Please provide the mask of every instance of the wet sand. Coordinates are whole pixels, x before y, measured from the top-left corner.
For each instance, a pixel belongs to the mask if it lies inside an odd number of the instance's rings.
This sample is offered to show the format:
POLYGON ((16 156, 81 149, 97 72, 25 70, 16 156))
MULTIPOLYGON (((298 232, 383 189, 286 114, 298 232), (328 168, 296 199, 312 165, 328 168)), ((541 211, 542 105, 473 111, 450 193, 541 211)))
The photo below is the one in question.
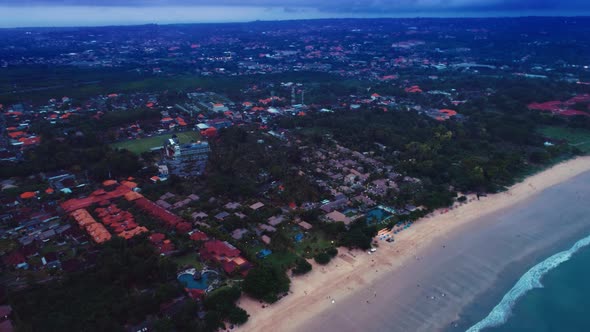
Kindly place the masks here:
POLYGON ((471 323, 483 318, 495 303, 494 297, 500 297, 518 277, 539 260, 569 246, 578 239, 590 234, 590 171, 590 158, 584 157, 563 163, 531 177, 512 187, 509 191, 470 202, 446 213, 439 212, 418 222, 410 228, 397 235, 394 244, 381 241, 378 251, 372 255, 358 251, 349 253, 341 248, 339 256, 325 268, 314 265, 314 270, 307 275, 293 279, 292 294, 265 309, 257 301, 244 297, 239 302, 251 315, 250 321, 238 329, 245 331, 429 331, 452 328, 455 323, 463 330, 471 323), (459 315, 468 307, 476 307, 480 301, 481 313, 472 309, 469 316, 459 315))

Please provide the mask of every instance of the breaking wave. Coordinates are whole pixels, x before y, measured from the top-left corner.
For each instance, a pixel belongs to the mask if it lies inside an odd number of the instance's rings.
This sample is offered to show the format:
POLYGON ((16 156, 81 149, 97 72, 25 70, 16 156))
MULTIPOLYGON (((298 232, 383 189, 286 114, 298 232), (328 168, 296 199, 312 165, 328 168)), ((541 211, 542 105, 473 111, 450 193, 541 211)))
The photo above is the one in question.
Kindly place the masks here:
POLYGON ((584 247, 590 245, 590 235, 578 241, 568 250, 557 253, 531 268, 522 276, 509 292, 505 294, 500 303, 496 305, 488 315, 482 320, 468 329, 467 332, 478 332, 483 329, 498 326, 505 323, 509 317, 512 309, 517 300, 529 291, 535 288, 542 288, 541 278, 548 272, 560 265, 562 263, 568 261, 575 252, 584 247))

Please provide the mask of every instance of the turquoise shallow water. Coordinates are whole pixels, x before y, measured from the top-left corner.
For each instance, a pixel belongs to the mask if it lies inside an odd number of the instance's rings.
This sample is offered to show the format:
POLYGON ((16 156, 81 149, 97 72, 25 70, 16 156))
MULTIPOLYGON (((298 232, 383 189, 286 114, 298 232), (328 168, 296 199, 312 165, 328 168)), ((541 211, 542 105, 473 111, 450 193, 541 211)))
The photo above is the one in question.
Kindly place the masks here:
POLYGON ((208 279, 208 273, 203 274, 200 280, 195 280, 192 274, 185 273, 178 276, 178 280, 187 288, 192 289, 196 289, 205 290, 209 286, 208 279))
POLYGON ((590 237, 578 241, 571 249, 556 254, 539 263, 524 275, 520 279, 486 318, 472 327, 469 331, 499 332, 526 331, 544 332, 555 331, 590 331, 590 267, 590 237))
POLYGON ((390 216, 391 214, 379 208, 376 208, 366 213, 366 216, 367 222, 372 223, 378 223, 382 221, 386 218, 390 216))

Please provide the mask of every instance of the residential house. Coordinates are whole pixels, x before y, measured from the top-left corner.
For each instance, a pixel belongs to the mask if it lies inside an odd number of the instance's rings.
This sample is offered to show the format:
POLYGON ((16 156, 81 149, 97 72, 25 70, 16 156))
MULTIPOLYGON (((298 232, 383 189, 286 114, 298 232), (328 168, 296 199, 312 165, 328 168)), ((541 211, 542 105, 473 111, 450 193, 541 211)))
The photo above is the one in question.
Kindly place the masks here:
POLYGON ((347 217, 347 216, 340 212, 335 210, 325 215, 329 220, 336 222, 342 222, 347 225, 351 223, 351 219, 347 217))
POLYGON ((210 240, 204 244, 199 253, 203 259, 211 261, 220 265, 226 273, 230 274, 239 273, 243 275, 246 275, 248 271, 253 265, 241 256, 240 257, 241 252, 236 248, 227 242, 218 240, 210 240))
POLYGON ((262 207, 264 206, 264 204, 260 202, 256 202, 258 203, 255 203, 249 206, 253 210, 257 210, 262 207))

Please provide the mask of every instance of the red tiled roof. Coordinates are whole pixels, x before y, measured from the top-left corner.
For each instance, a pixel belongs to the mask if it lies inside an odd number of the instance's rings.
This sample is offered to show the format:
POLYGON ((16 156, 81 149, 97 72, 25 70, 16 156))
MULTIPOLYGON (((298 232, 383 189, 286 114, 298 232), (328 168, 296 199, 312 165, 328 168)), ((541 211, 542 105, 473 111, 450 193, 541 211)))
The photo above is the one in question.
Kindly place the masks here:
POLYGON ((191 224, 187 222, 181 221, 183 222, 180 222, 175 226, 177 230, 181 233, 188 233, 192 228, 191 224))
POLYGON ((211 127, 201 131, 201 135, 208 138, 215 137, 217 134, 217 129, 213 127, 211 127))
POLYGON ((67 212, 70 212, 78 209, 85 208, 105 200, 108 200, 120 197, 131 191, 128 187, 120 185, 115 190, 108 192, 108 193, 101 189, 98 190, 88 197, 79 199, 71 199, 64 202, 60 204, 63 209, 67 212))
POLYGON ((527 105, 528 108, 532 110, 545 111, 552 112, 553 114, 565 116, 572 116, 576 115, 589 116, 590 118, 590 113, 585 112, 580 110, 570 109, 569 107, 577 103, 590 103, 590 95, 586 94, 582 94, 574 97, 564 102, 560 101, 550 101, 539 103, 534 102, 527 105))
POLYGON ((571 105, 578 103, 590 103, 590 94, 581 94, 583 95, 578 95, 573 97, 565 102, 566 104, 571 105))
POLYGON ((12 138, 17 138, 25 135, 26 133, 22 131, 16 131, 14 132, 10 132, 9 131, 8 136, 12 138))
POLYGON ((141 209, 147 212, 153 216, 161 220, 169 226, 177 226, 175 225, 181 222, 184 222, 183 219, 157 205, 144 197, 142 197, 134 201, 137 206, 141 209))
POLYGON ((557 114, 565 116, 569 116, 580 115, 590 117, 590 114, 582 111, 576 110, 567 109, 559 112, 557 114))
POLYGON ((196 231, 191 234, 190 239, 194 241, 204 241, 208 239, 207 235, 205 233, 198 231, 196 231))
POLYGON ((17 265, 25 262, 25 258, 23 254, 19 251, 14 251, 10 253, 10 254, 3 257, 3 262, 7 265, 17 265))
POLYGON ((26 145, 26 146, 31 145, 39 144, 41 142, 41 138, 37 136, 37 137, 20 138, 19 141, 26 145))
POLYGON ((419 93, 423 92, 420 88, 420 87, 416 85, 417 86, 412 86, 408 88, 405 89, 406 92, 411 93, 419 93))
POLYGON ((28 199, 32 198, 36 196, 36 193, 34 192, 23 192, 20 196, 20 198, 24 199, 28 199))
POLYGON ((116 182, 118 181, 110 179, 108 180, 103 181, 103 186, 107 187, 118 183, 116 182))
POLYGON ((221 256, 230 257, 237 257, 240 253, 239 249, 229 247, 227 244, 219 240, 212 240, 205 243, 202 250, 210 254, 221 256))
POLYGON ((159 248, 160 253, 167 253, 173 251, 175 248, 174 244, 169 240, 165 240, 159 248))
POLYGON ((165 235, 161 233, 155 233, 151 235, 150 234, 149 239, 150 241, 155 244, 161 243, 165 239, 165 235))
POLYGON ((236 271, 237 265, 232 261, 227 261, 222 263, 222 267, 227 274, 230 274, 236 271))
POLYGON ((247 274, 247 270, 251 267, 251 263, 242 257, 240 255, 240 251, 227 243, 219 240, 210 240, 204 244, 199 252, 202 258, 220 264, 226 273, 231 274, 235 272, 239 272, 243 275, 247 274))
POLYGON ((440 113, 444 113, 448 115, 449 116, 453 116, 457 115, 457 112, 453 110, 447 109, 440 109, 439 111, 440 113))
POLYGON ((387 75, 382 77, 381 76, 381 80, 391 80, 396 79, 399 77, 396 75, 387 75))
POLYGON ((120 237, 122 237, 128 240, 129 239, 139 234, 143 233, 148 232, 147 228, 143 227, 144 226, 134 227, 133 229, 124 231, 117 235, 120 237))
POLYGON ((137 187, 138 186, 137 183, 130 181, 122 181, 121 184, 131 189, 133 189, 137 187))

